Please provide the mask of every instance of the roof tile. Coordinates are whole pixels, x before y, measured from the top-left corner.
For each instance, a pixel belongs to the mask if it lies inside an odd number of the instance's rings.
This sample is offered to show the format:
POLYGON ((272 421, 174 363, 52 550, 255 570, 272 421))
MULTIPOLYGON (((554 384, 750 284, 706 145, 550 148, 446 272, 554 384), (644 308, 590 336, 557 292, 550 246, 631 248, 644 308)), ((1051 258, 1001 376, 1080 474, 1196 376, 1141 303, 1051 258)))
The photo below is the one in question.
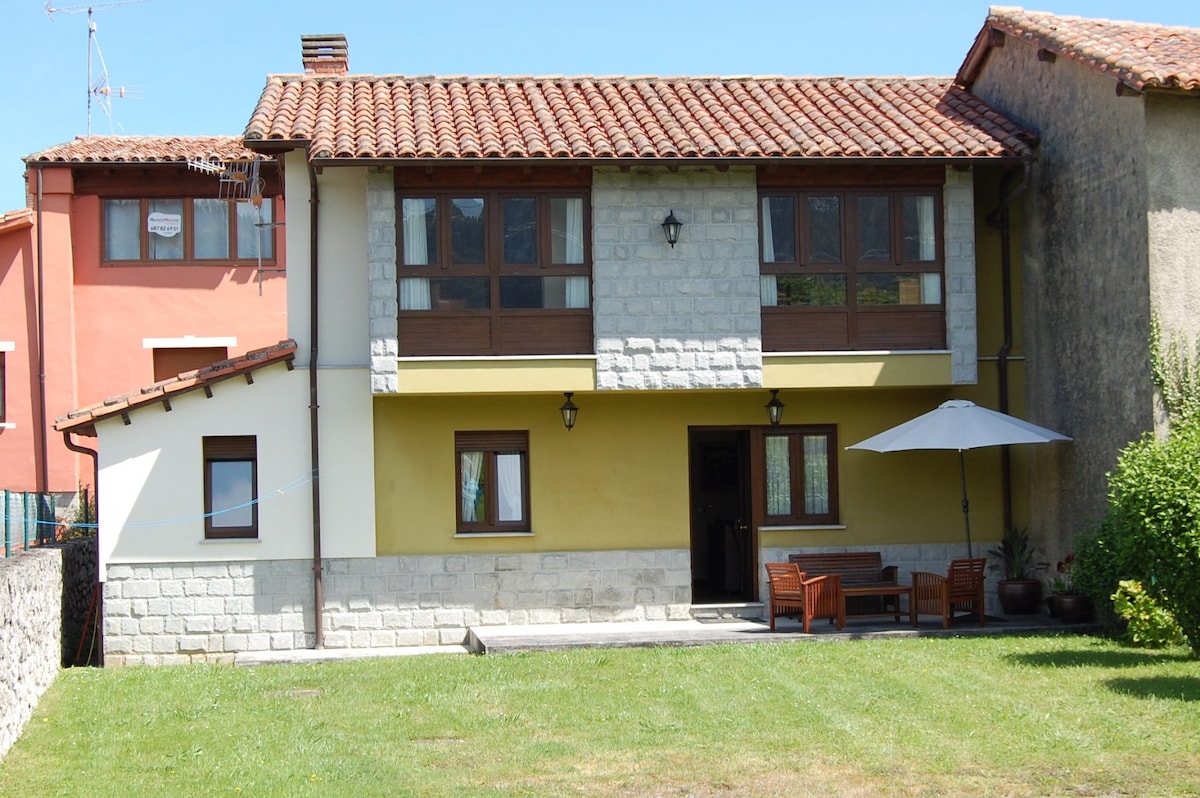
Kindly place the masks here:
POLYGON ((131 392, 107 398, 96 404, 75 410, 55 420, 55 429, 61 431, 69 430, 84 434, 94 435, 95 422, 180 394, 199 389, 230 378, 246 374, 278 362, 289 362, 293 360, 297 349, 296 341, 288 339, 271 346, 247 352, 239 357, 216 362, 209 366, 189 371, 131 392))
POLYGON ((1154 24, 1056 15, 1013 7, 995 6, 990 9, 983 31, 959 72, 959 79, 968 84, 974 80, 984 52, 990 46, 985 35, 990 30, 998 30, 1074 61, 1096 72, 1110 76, 1138 90, 1153 89, 1200 91, 1200 28, 1166 26, 1154 24))
POLYGON ((913 158, 993 158, 1029 156, 1032 136, 948 79, 740 77, 736 78, 580 77, 447 77, 270 75, 246 130, 246 142, 305 142, 313 159, 570 159, 913 158))
POLYGON ((260 156, 243 146, 241 137, 221 136, 174 136, 170 137, 150 136, 80 136, 71 141, 25 156, 25 162, 114 163, 142 163, 185 162, 193 158, 229 160, 250 159, 260 156))

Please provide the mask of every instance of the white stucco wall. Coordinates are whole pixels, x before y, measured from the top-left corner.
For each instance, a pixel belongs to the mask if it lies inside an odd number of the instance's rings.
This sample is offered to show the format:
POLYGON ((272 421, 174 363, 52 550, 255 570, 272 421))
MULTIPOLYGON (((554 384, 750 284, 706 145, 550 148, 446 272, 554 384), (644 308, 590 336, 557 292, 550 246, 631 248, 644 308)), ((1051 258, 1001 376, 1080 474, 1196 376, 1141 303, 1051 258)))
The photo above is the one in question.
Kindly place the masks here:
MULTIPOLYGON (((287 371, 282 363, 255 372, 252 386, 239 377, 214 385, 211 400, 199 390, 173 398, 170 413, 158 403, 132 411, 129 427, 118 417, 98 423, 102 508, 99 541, 100 577, 104 581, 109 564, 275 560, 311 557, 312 547, 310 460, 307 370, 287 371), (258 456, 259 536, 256 540, 205 540, 204 533, 202 437, 211 435, 256 435, 258 456)), ((370 399, 365 387, 365 368, 321 374, 322 402, 345 412, 328 412, 322 416, 321 443, 323 461, 337 464, 327 470, 322 488, 323 554, 330 557, 374 557, 374 503, 370 425, 370 399)))

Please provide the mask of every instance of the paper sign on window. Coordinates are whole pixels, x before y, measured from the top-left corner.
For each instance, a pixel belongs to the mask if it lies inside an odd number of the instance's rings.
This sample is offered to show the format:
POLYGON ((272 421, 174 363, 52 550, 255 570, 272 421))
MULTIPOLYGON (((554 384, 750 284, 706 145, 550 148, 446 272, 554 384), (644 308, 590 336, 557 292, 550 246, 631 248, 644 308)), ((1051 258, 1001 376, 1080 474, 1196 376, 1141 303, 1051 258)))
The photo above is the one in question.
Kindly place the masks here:
POLYGON ((182 215, 159 212, 150 212, 147 218, 147 231, 165 237, 173 237, 180 233, 182 228, 182 215))

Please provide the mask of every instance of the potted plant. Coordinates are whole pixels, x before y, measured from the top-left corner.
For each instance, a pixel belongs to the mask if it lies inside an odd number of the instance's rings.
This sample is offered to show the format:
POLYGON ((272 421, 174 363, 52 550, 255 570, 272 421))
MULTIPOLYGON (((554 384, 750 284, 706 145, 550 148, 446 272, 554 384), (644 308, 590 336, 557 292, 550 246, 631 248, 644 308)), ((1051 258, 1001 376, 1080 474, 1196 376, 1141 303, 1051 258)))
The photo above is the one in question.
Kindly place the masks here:
POLYGON ((1041 583, 1033 574, 1046 567, 1047 563, 1035 563, 1034 552, 1027 529, 1013 527, 1005 530, 999 546, 988 551, 988 555, 994 560, 989 569, 1002 573, 997 588, 998 596, 1003 612, 1007 615, 1036 613, 1040 603, 1042 589, 1041 583))
POLYGON ((1074 585, 1072 576, 1075 563, 1075 553, 1070 553, 1062 560, 1058 561, 1056 568, 1056 575, 1051 581, 1050 611, 1052 616, 1056 617, 1064 623, 1084 623, 1090 620, 1092 615, 1091 599, 1077 590, 1074 585))

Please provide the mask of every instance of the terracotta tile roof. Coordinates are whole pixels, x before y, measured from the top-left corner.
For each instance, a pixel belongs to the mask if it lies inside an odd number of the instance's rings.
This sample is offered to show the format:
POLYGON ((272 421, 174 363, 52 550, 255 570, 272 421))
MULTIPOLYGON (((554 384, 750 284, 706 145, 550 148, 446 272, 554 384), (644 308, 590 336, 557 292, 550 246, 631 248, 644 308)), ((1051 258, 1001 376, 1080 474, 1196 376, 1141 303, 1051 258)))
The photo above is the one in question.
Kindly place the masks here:
POLYGON ((968 86, 974 81, 993 43, 989 34, 994 30, 1032 43, 1037 47, 1071 60, 1099 73, 1107 75, 1137 90, 1156 89, 1200 91, 1200 28, 1174 27, 1143 23, 1055 15, 1013 7, 995 6, 990 9, 984 27, 959 71, 959 80, 968 86))
POLYGON ((0 214, 0 234, 31 227, 33 223, 33 210, 28 208, 10 211, 0 214))
POLYGON ((229 160, 255 158, 255 153, 245 148, 240 137, 232 136, 80 136, 71 141, 24 157, 26 163, 49 162, 90 163, 141 163, 184 162, 191 158, 199 158, 229 160))
POLYGON ((268 151, 271 142, 307 144, 310 159, 582 159, 991 158, 1029 156, 1031 135, 946 78, 844 78, 472 77, 270 75, 246 130, 247 145, 268 151))
POLYGON ((70 430, 81 434, 95 435, 94 423, 154 403, 168 402, 175 396, 200 389, 231 378, 248 375, 257 370, 276 363, 285 362, 290 366, 297 349, 296 341, 288 339, 271 346, 247 352, 239 357, 217 362, 201 369, 188 371, 133 392, 108 398, 99 403, 76 410, 55 420, 55 429, 59 431, 70 430))

